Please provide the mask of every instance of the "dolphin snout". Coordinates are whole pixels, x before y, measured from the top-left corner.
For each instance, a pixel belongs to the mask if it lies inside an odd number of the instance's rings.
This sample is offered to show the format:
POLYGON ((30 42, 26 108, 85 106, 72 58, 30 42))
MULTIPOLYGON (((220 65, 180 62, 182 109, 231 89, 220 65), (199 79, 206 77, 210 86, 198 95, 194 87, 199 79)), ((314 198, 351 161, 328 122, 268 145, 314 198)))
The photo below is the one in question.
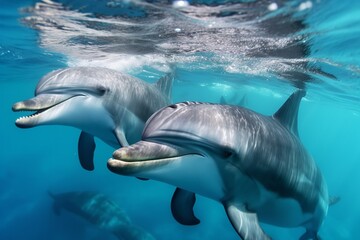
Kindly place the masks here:
POLYGON ((113 158, 119 160, 132 162, 137 161, 141 161, 161 159, 175 157, 183 154, 183 149, 178 148, 163 144, 145 141, 141 141, 129 146, 121 148, 117 150, 113 153, 113 158))
POLYGON ((49 108, 60 103, 65 101, 74 96, 73 94, 42 94, 20 102, 15 103, 12 107, 13 112, 14 111, 20 111, 24 110, 31 111, 35 111, 49 108))
POLYGON ((109 170, 115 173, 123 175, 135 175, 139 173, 165 165, 173 161, 177 158, 191 153, 185 149, 175 146, 145 141, 140 141, 132 145, 118 149, 113 154, 113 158, 109 158, 107 165, 109 170))
POLYGON ((35 109, 36 111, 36 107, 37 105, 35 101, 31 99, 30 99, 28 100, 27 100, 15 103, 12 107, 12 111, 16 112, 17 111, 26 110, 30 110, 35 109))

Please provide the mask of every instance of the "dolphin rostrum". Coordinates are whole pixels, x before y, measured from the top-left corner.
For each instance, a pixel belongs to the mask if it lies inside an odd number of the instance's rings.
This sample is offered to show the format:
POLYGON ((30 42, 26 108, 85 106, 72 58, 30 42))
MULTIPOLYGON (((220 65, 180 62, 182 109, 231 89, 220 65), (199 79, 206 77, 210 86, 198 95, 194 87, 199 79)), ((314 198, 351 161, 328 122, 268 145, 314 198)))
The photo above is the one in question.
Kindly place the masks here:
POLYGON ((54 202, 53 207, 55 214, 60 215, 61 209, 65 209, 81 217, 101 229, 106 230, 114 234, 118 239, 125 240, 156 240, 151 234, 140 228, 132 224, 130 219, 118 205, 103 194, 89 191, 81 191, 79 192, 69 192, 58 194, 48 193, 53 198, 54 202))
POLYGON ((159 180, 218 201, 223 204, 228 217, 241 239, 250 240, 263 240, 271 238, 262 230, 259 222, 285 227, 305 227, 306 231, 300 239, 318 239, 317 233, 327 213, 330 202, 326 183, 319 169, 298 138, 297 123, 299 103, 306 92, 300 90, 292 94, 273 116, 265 116, 244 108, 235 106, 192 102, 179 103, 164 108, 155 113, 146 123, 142 136, 142 140, 132 145, 116 150, 108 163, 108 168, 117 174, 134 176, 159 180))
POLYGON ((82 129, 78 144, 79 159, 82 167, 88 170, 94 170, 93 158, 95 147, 94 135, 115 148, 136 142, 140 139, 142 130, 147 119, 157 110, 169 104, 173 78, 172 74, 167 75, 154 84, 150 84, 129 75, 105 68, 91 67, 76 67, 57 70, 49 73, 42 78, 35 89, 35 97, 13 105, 13 111, 36 111, 35 114, 17 119, 15 123, 19 128, 29 128, 41 125, 67 125, 82 129))

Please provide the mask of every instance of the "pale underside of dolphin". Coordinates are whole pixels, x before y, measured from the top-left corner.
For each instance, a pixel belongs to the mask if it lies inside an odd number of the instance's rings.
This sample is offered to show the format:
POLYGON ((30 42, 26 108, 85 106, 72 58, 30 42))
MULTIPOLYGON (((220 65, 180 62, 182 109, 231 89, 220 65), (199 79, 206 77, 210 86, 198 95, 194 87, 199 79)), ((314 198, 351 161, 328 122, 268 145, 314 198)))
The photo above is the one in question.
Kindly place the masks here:
POLYGON ((149 178, 165 182, 218 201, 223 205, 230 221, 241 238, 247 240, 271 239, 262 229, 259 222, 285 227, 304 227, 307 232, 299 239, 318 239, 317 233, 327 213, 329 200, 326 184, 319 169, 298 138, 297 123, 299 105, 305 91, 296 91, 273 116, 265 116, 241 107, 225 105, 188 102, 171 105, 156 112, 147 122, 143 131, 142 140, 132 145, 118 149, 108 161, 108 168, 117 174, 149 178))
POLYGON ((120 240, 156 240, 152 235, 141 228, 135 226, 125 212, 115 202, 111 201, 108 197, 101 193, 89 191, 76 191, 72 192, 57 194, 48 193, 54 199, 53 209, 56 215, 60 215, 62 209, 64 209, 75 214, 101 229, 111 232, 120 240))
MULTIPOLYGON (((153 85, 129 75, 105 68, 93 67, 76 67, 57 70, 49 73, 42 78, 35 89, 35 97, 27 100, 13 104, 13 111, 34 111, 35 113, 29 116, 16 119, 16 125, 21 128, 30 128, 42 125, 65 125, 80 128, 81 132, 78 143, 78 152, 81 165, 86 170, 94 170, 94 159, 95 143, 94 136, 99 138, 109 145, 115 147, 126 146, 141 139, 141 135, 145 122, 155 111, 170 104, 171 93, 174 75, 173 71, 161 78, 153 85)), ((172 201, 172 211, 175 218, 178 222, 188 225, 198 224, 199 220, 194 215, 192 210, 195 200, 195 196, 181 189, 177 189, 172 201)))

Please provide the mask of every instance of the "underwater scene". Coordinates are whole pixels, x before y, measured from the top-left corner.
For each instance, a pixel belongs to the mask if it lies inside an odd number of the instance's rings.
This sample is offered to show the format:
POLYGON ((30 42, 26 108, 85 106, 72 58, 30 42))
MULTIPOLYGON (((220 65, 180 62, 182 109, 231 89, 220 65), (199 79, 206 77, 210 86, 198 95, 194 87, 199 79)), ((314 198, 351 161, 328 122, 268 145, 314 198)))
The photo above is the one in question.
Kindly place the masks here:
POLYGON ((1 118, 0 159, 0 240, 174 240, 263 239, 286 240, 293 239, 360 240, 360 1, 353 0, 43 0, 0 1, 0 114, 1 118))

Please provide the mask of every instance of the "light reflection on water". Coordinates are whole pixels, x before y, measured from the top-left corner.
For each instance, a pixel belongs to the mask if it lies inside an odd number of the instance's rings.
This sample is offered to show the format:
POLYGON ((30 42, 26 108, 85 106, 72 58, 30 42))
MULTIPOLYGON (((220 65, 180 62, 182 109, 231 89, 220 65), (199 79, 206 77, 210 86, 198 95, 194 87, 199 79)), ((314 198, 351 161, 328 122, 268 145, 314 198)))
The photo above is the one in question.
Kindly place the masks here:
POLYGON ((296 87, 313 89, 316 95, 353 101, 359 99, 353 88, 348 99, 341 94, 343 86, 339 85, 339 76, 348 76, 352 79, 359 77, 360 71, 357 64, 349 66, 328 57, 313 57, 313 48, 318 46, 316 26, 308 18, 314 16, 313 9, 318 10, 325 5, 319 1, 235 1, 225 5, 220 1, 193 1, 188 4, 178 1, 171 3, 167 1, 98 1, 85 4, 81 1, 71 0, 59 0, 58 2, 47 0, 23 9, 26 14, 23 18, 23 22, 39 31, 41 47, 66 55, 69 66, 103 66, 129 72, 148 66, 161 71, 167 71, 169 64, 188 70, 206 69, 210 70, 214 69, 223 73, 224 80, 228 78, 228 74, 238 74, 238 79, 256 78, 265 83, 270 80, 270 85, 287 82, 296 87), (274 83, 271 79, 277 79, 274 83), (320 87, 321 91, 316 90, 320 87))

